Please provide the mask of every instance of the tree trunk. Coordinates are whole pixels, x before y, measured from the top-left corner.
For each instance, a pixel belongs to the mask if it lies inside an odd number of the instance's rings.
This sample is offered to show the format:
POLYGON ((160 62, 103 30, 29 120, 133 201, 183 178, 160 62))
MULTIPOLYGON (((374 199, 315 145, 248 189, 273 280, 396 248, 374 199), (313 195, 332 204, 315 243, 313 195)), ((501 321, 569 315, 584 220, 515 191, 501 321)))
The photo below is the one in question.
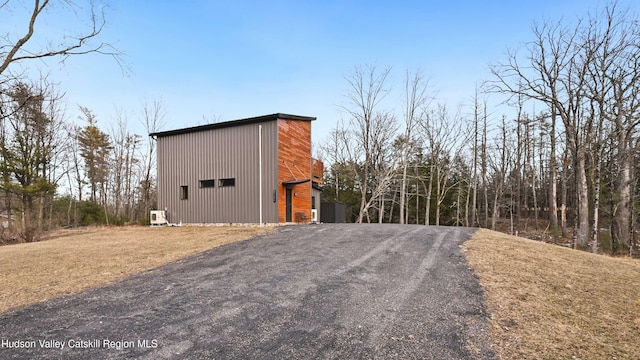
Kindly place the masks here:
POLYGON ((419 224, 419 190, 418 192, 419 188, 417 181, 416 182, 416 206, 415 223, 418 224, 419 224))
POLYGON ((31 196, 27 195, 22 195, 22 205, 23 209, 22 214, 22 238, 24 242, 32 242, 36 240, 34 230, 32 224, 32 209, 33 201, 31 196))
POLYGON ((561 194, 560 219, 561 235, 566 238, 568 236, 567 225, 567 206, 568 184, 568 175, 569 171, 568 158, 568 154, 565 152, 563 159, 563 171, 561 179, 561 194))
POLYGON ((556 117, 555 110, 552 109, 551 119, 550 140, 550 156, 549 193, 549 220, 552 231, 557 231, 558 227, 558 219, 557 212, 558 214, 557 195, 557 173, 556 150, 556 136, 555 132, 556 122, 556 117))
POLYGON ((516 229, 518 228, 518 224, 521 217, 522 187, 522 144, 522 99, 519 97, 518 102, 517 118, 516 125, 517 129, 516 134, 516 154, 515 169, 514 169, 516 176, 515 203, 515 208, 512 209, 514 220, 513 222, 516 229))
POLYGON ((539 229, 539 217, 538 208, 536 184, 536 175, 535 171, 532 171, 532 196, 533 200, 534 212, 535 225, 534 227, 537 232, 539 229))
POLYGON ((496 182, 496 187, 494 193, 491 229, 496 230, 497 221, 500 216, 500 205, 503 197, 506 174, 508 168, 507 149, 507 132, 506 119, 503 115, 501 130, 502 140, 500 152, 500 160, 499 173, 496 182))
MULTIPOLYGON (((361 197, 359 215, 357 221, 357 223, 362 223, 365 216, 365 212, 367 188, 366 184, 361 184, 362 189, 361 193, 361 197)), ((365 180, 367 174, 365 170, 365 180)), ((368 218, 368 213, 367 216, 368 218)))
POLYGON ((481 166, 482 170, 483 192, 483 198, 484 202, 483 206, 484 212, 484 218, 485 228, 488 228, 488 221, 489 216, 488 214, 489 208, 488 197, 487 160, 487 114, 486 101, 484 105, 483 127, 483 131, 481 149, 481 166))
POLYGON ((440 216, 441 198, 440 199, 441 182, 440 184, 441 178, 440 170, 439 167, 436 171, 436 202, 435 225, 438 226, 440 225, 440 216))
MULTIPOLYGON (((591 141, 591 166, 593 174, 592 182, 593 184, 593 221, 591 241, 591 253, 597 253, 598 251, 599 225, 600 227, 599 216, 601 185, 601 174, 603 151, 604 144, 602 140, 603 134, 603 119, 605 118, 602 109, 598 117, 599 121, 597 123, 596 131, 597 131, 595 143, 591 141)), ((604 107, 600 106, 600 110, 604 107)))
POLYGON ((474 227, 479 225, 479 223, 477 220, 477 178, 478 177, 474 176, 473 185, 472 203, 471 206, 471 226, 474 227))
POLYGON ((491 229, 495 231, 496 230, 497 218, 500 216, 499 203, 498 204, 500 192, 497 188, 494 194, 493 205, 492 216, 491 225, 491 229))
POLYGON ((589 206, 588 187, 585 162, 585 149, 577 149, 577 158, 576 179, 578 206, 578 221, 575 236, 575 245, 583 248, 587 246, 589 241, 589 206))
POLYGON ((43 229, 44 221, 44 203, 45 201, 44 196, 40 198, 38 202, 38 215, 37 228, 39 229, 43 229))
POLYGON ((391 204, 389 212, 388 221, 389 223, 393 223, 393 217, 394 209, 396 202, 396 196, 397 194, 394 188, 393 195, 393 196, 391 200, 391 204))
MULTIPOLYGON (((633 258, 634 256, 636 240, 635 221, 635 211, 631 211, 630 225, 631 225, 630 231, 629 248, 629 258, 633 258)), ((633 169, 631 176, 632 180, 633 188, 637 188, 638 184, 635 169, 633 169)), ((631 194, 631 204, 636 204, 636 194, 631 194)), ((637 145, 634 147, 637 149, 637 145)))
POLYGON ((426 196, 425 213, 425 225, 430 225, 430 211, 431 197, 433 186, 433 166, 434 165, 430 166, 430 172, 429 177, 428 188, 426 196))
POLYGON ((462 223, 461 218, 461 213, 460 209, 462 188, 462 182, 460 182, 457 196, 456 215, 456 226, 461 226, 462 223))
POLYGON ((73 198, 71 197, 69 197, 69 205, 67 211, 67 226, 71 226, 72 222, 71 221, 71 211, 73 202, 73 198))
POLYGON ((598 245, 599 223, 599 217, 600 195, 600 166, 601 162, 597 160, 594 177, 594 194, 593 217, 592 235, 591 244, 591 253, 598 253, 598 245))
POLYGON ((479 122, 479 105, 478 101, 477 92, 476 93, 474 104, 475 109, 474 114, 474 142, 473 147, 472 170, 472 186, 473 190, 471 208, 471 226, 478 226, 477 217, 477 186, 478 182, 477 175, 478 142, 479 122))
POLYGON ((618 180, 618 190, 619 199, 616 205, 616 210, 613 223, 614 229, 613 235, 617 244, 625 246, 628 246, 631 236, 630 229, 631 228, 630 224, 631 210, 630 212, 631 194, 631 157, 623 153, 620 164, 621 168, 618 180))
POLYGON ((465 223, 463 224, 467 227, 471 226, 470 225, 469 219, 470 213, 470 205, 471 193, 473 190, 473 177, 472 175, 472 180, 469 189, 466 194, 465 208, 464 219, 465 223))
POLYGON ((403 160, 403 168, 401 188, 400 195, 400 204, 399 206, 400 208, 399 223, 404 225, 405 221, 404 217, 405 213, 405 200, 406 196, 405 191, 406 193, 407 171, 407 162, 405 157, 403 160))
POLYGON ((49 208, 48 206, 49 212, 48 225, 48 229, 51 230, 53 229, 53 223, 54 211, 54 207, 53 200, 52 200, 50 201, 49 202, 49 208))
POLYGON ((549 220, 552 231, 557 231, 558 227, 558 218, 557 189, 557 184, 556 180, 557 176, 557 166, 553 160, 554 163, 551 165, 549 179, 549 220))

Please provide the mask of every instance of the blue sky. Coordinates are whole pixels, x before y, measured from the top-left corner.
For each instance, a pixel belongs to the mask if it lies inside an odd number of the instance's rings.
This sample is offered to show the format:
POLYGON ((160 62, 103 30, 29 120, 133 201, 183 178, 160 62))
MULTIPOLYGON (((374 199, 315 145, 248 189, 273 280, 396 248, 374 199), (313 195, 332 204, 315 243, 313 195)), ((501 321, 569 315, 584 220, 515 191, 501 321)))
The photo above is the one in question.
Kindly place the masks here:
MULTIPOLYGON (((107 24, 102 39, 113 44, 126 54, 123 59, 131 69, 126 75, 110 57, 91 55, 69 59, 63 66, 56 63, 32 63, 30 67, 45 66, 66 95, 68 117, 74 120, 78 116, 77 105, 87 106, 96 113, 101 124, 107 126, 119 108, 128 114, 131 131, 144 133, 136 120, 145 99, 161 98, 167 112, 165 130, 201 124, 214 120, 230 120, 279 112, 318 117, 313 126, 313 141, 317 143, 323 140, 341 116, 347 84, 344 77, 351 75, 355 66, 370 64, 392 68, 388 103, 400 117, 402 80, 406 71, 420 69, 438 93, 438 101, 453 106, 469 104, 476 85, 489 78, 488 64, 502 59, 506 48, 516 48, 532 38, 531 27, 534 21, 565 18, 569 22, 605 3, 593 0, 403 1, 133 1, 112 1, 107 11, 107 24)), ((72 16, 63 16, 65 8, 56 8, 42 24, 52 33, 75 23, 72 16)), ((19 15, 0 20, 0 30, 4 29, 19 21, 19 15)))

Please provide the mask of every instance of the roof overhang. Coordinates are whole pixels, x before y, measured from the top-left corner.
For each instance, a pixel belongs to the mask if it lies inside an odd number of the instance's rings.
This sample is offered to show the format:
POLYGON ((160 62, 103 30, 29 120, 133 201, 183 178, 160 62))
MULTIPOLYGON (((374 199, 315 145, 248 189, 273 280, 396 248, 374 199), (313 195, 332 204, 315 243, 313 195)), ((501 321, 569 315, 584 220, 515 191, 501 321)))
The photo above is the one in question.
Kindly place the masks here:
POLYGON ((253 124, 278 120, 281 119, 303 121, 312 121, 316 120, 316 117, 312 117, 280 113, 276 113, 274 114, 266 115, 242 119, 220 122, 198 126, 172 130, 159 132, 150 133, 149 136, 156 138, 202 131, 236 126, 253 124))
POLYGON ((282 185, 287 186, 291 186, 306 183, 311 181, 312 180, 308 178, 306 179, 299 179, 289 180, 282 182, 282 185))

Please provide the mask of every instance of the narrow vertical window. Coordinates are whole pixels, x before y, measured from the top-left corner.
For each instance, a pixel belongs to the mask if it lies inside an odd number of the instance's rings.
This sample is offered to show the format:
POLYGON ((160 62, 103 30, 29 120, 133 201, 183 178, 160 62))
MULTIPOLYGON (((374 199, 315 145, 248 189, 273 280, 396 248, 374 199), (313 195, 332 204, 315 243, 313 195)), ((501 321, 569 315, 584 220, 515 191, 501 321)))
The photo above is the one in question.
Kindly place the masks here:
POLYGON ((188 198, 188 186, 181 186, 180 189, 180 199, 183 200, 187 200, 188 198))

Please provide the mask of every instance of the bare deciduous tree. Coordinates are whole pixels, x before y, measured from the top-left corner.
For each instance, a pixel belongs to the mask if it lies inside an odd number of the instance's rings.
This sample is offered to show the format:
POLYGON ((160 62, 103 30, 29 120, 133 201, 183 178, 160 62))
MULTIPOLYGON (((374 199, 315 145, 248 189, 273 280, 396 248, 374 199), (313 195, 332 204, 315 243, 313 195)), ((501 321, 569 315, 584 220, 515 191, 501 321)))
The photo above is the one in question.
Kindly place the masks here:
POLYGON ((491 228, 496 231, 497 221, 500 216, 502 207, 511 207, 503 202, 503 196, 505 188, 505 182, 512 160, 513 152, 512 147, 514 142, 506 123, 506 118, 503 116, 500 128, 501 132, 499 137, 495 142, 496 153, 492 156, 488 156, 488 162, 489 166, 492 170, 493 177, 492 181, 494 185, 493 194, 491 228))
MULTIPOLYGON (((22 33, 9 33, 0 35, 0 76, 4 75, 9 69, 10 65, 28 60, 56 57, 61 57, 63 61, 70 56, 97 53, 112 56, 120 65, 121 52, 108 43, 98 41, 105 25, 104 6, 97 5, 93 0, 88 3, 88 9, 70 0, 61 1, 33 0, 30 9, 23 20, 23 26, 22 33), (38 31, 39 20, 53 14, 52 10, 55 6, 81 18, 86 16, 89 21, 89 28, 76 34, 69 33, 58 39, 50 39, 48 45, 42 46, 32 41, 37 34, 45 35, 38 31)), ((17 1, 6 0, 0 3, 0 13, 2 18, 15 17, 14 8, 20 6, 17 1)))
MULTIPOLYGON (((612 226, 612 242, 627 246, 632 236, 631 207, 633 175, 633 156, 635 149, 634 140, 637 136, 640 112, 640 39, 640 27, 637 22, 627 17, 625 11, 620 11, 615 3, 606 7, 601 16, 591 19, 585 39, 586 46, 594 57, 589 67, 589 94, 594 110, 592 110, 593 116, 597 118, 598 129, 603 127, 602 121, 610 121, 615 147, 616 174, 614 184, 617 199, 615 203, 612 226)), ((592 241, 595 250, 596 240, 592 241)), ((601 164, 596 164, 598 170, 601 164)), ((597 152, 603 150, 596 148, 597 152)))
MULTIPOLYGON (((141 182, 141 186, 143 202, 143 213, 145 217, 152 208, 152 192, 154 188, 154 179, 153 174, 156 167, 156 146, 155 139, 148 137, 147 152, 143 159, 144 167, 141 182)), ((154 133, 159 131, 166 125, 166 111, 162 101, 159 97, 150 102, 146 100, 143 105, 141 117, 141 122, 148 134, 154 133)))
POLYGON ((471 139, 472 135, 471 129, 461 116, 459 111, 452 115, 444 105, 439 105, 437 110, 429 112, 419 124, 420 129, 426 146, 429 165, 429 183, 426 198, 426 206, 425 225, 429 225, 429 217, 432 191, 435 186, 435 225, 440 225, 440 213, 443 202, 449 191, 457 186, 458 182, 451 182, 451 176, 456 168, 456 162, 461 156, 463 150, 471 139))
POLYGON ((115 122, 115 126, 111 130, 111 137, 113 145, 113 150, 111 154, 111 161, 113 165, 111 169, 111 177, 114 179, 111 181, 112 201, 114 208, 113 215, 130 219, 135 218, 132 213, 133 203, 134 198, 133 193, 136 189, 137 185, 135 179, 140 178, 134 174, 147 173, 139 167, 139 160, 137 156, 141 143, 141 136, 130 133, 127 126, 128 122, 126 113, 120 109, 116 109, 115 122), (136 171, 136 167, 141 170, 136 171))
POLYGON ((400 214, 399 218, 402 225, 405 221, 405 207, 407 180, 408 157, 412 140, 414 128, 422 115, 428 106, 431 99, 427 91, 429 84, 424 78, 420 72, 417 72, 412 75, 407 72, 405 80, 405 90, 403 99, 404 107, 403 113, 405 129, 402 139, 402 157, 401 159, 402 173, 399 208, 400 214))
POLYGON ((349 85, 349 89, 346 95, 349 104, 343 107, 349 114, 348 132, 342 133, 349 137, 343 139, 354 171, 357 175, 361 196, 360 210, 357 222, 361 223, 366 216, 369 221, 369 209, 386 190, 386 186, 392 179, 391 175, 395 170, 395 165, 380 161, 388 157, 388 153, 391 149, 391 143, 395 137, 396 125, 395 118, 389 113, 377 109, 387 93, 386 82, 391 69, 389 67, 379 72, 375 66, 370 65, 363 67, 357 67, 353 74, 346 79, 349 85))
POLYGON ((578 207, 575 240, 577 245, 586 246, 589 239, 589 202, 586 169, 586 145, 591 135, 585 131, 590 128, 583 113, 587 90, 587 69, 593 55, 582 47, 580 42, 581 28, 568 29, 560 22, 533 25, 535 40, 529 43, 526 49, 525 64, 520 63, 521 57, 515 52, 508 52, 506 62, 497 64, 491 68, 496 80, 492 84, 494 90, 542 102, 557 112, 564 125, 567 144, 573 159, 578 207))

